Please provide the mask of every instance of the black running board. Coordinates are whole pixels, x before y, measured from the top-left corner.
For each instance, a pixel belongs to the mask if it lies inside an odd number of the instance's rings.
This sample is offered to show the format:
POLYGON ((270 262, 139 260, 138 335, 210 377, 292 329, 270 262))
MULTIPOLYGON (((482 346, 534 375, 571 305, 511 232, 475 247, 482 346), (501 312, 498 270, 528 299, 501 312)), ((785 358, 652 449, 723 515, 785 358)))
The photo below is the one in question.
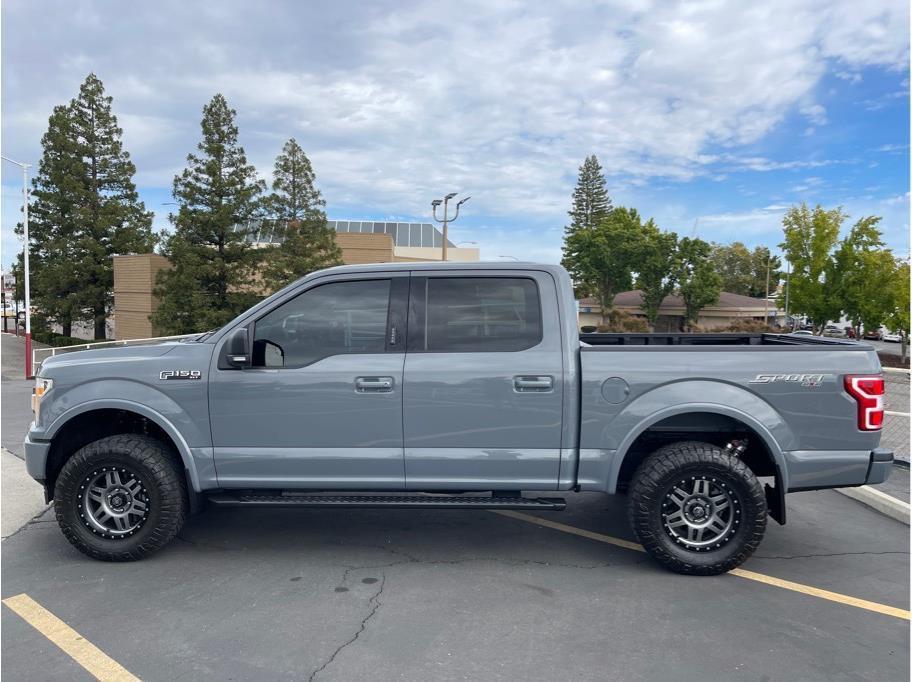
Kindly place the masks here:
POLYGON ((208 496, 210 503, 223 506, 266 507, 312 507, 373 508, 488 509, 561 510, 565 509, 566 503, 562 498, 487 497, 473 497, 434 495, 313 495, 301 494, 267 495, 219 493, 208 496))

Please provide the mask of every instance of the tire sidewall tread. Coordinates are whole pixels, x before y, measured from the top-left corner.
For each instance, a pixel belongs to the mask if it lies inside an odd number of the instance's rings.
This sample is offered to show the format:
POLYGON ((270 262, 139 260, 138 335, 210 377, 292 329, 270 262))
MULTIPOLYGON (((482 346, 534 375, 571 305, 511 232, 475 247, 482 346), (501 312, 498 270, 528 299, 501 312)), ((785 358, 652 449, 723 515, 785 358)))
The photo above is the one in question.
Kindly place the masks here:
POLYGON ((76 451, 65 463, 58 476, 55 487, 54 504, 56 519, 64 535, 77 549, 93 559, 118 562, 138 560, 158 550, 172 540, 180 530, 187 516, 188 501, 185 477, 174 465, 172 455, 164 444, 148 435, 124 434, 106 437, 90 443, 76 451), (132 537, 109 539, 93 534, 84 524, 79 514, 81 499, 80 486, 88 472, 98 467, 126 465, 141 478, 150 500, 149 516, 132 537))
POLYGON ((740 565, 750 557, 759 545, 765 532, 767 512, 766 498, 761 484, 751 469, 737 457, 712 444, 696 441, 684 441, 663 446, 643 460, 634 474, 630 489, 628 513, 631 527, 640 542, 650 555, 670 570, 687 575, 716 575, 727 572, 740 565), (660 509, 667 487, 674 478, 695 473, 717 475, 734 488, 741 504, 740 525, 734 536, 720 548, 704 552, 695 552, 675 544, 662 525, 660 509))

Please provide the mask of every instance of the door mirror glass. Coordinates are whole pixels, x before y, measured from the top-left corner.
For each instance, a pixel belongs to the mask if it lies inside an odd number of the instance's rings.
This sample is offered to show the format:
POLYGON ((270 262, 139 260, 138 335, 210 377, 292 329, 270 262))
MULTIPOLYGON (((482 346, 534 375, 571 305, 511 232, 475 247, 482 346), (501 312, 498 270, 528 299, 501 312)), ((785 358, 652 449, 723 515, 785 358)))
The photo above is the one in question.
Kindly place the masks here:
POLYGON ((240 368, 247 365, 249 362, 248 337, 246 328, 241 328, 234 331, 229 338, 226 345, 227 351, 227 355, 226 359, 228 364, 233 367, 240 368))
POLYGON ((253 367, 284 367, 285 356, 283 348, 278 344, 268 340, 254 340, 252 363, 253 367))

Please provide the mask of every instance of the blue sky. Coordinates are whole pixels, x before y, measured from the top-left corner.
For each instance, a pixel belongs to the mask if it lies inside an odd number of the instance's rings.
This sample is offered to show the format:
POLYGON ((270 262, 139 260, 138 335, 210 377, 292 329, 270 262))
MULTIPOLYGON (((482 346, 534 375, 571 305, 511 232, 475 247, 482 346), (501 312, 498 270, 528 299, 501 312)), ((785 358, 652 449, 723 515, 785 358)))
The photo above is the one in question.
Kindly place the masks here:
MULTIPOLYGON (((614 204, 634 206, 665 228, 711 240, 775 246, 781 239, 781 216, 787 207, 802 201, 842 207, 853 217, 881 215, 887 243, 901 255, 909 252, 909 7, 893 0, 774 0, 758 4, 702 0, 680 3, 639 0, 531 5, 519 2, 330 2, 206 3, 159 2, 142 6, 103 3, 6 0, 2 7, 2 146, 4 155, 36 163, 51 107, 69 100, 89 70, 104 80, 138 171, 136 181, 158 229, 167 229, 171 180, 198 141, 200 109, 215 92, 222 92, 237 111, 241 142, 265 179, 285 139, 295 137, 311 157, 332 218, 428 220, 430 199, 454 190, 473 197, 452 228, 452 241, 477 241, 485 260, 503 255, 552 262, 560 259, 561 238, 578 165, 591 152, 602 160, 614 204)), ((2 261, 9 264, 18 245, 11 229, 19 217, 19 169, 2 164, 2 261)))

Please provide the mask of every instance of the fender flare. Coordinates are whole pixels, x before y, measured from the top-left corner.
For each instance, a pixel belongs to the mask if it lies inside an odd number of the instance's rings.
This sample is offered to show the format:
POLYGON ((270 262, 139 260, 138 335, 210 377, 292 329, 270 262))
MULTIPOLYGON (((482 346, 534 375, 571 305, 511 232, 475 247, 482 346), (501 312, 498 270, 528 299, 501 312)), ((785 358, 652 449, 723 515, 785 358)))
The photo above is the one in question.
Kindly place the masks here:
POLYGON ((148 419, 160 427, 172 440, 176 446, 184 467, 187 472, 192 489, 196 492, 200 492, 201 488, 197 469, 189 446, 180 431, 165 417, 156 411, 143 404, 123 399, 99 399, 81 403, 60 414, 47 429, 46 436, 48 440, 52 440, 67 423, 77 416, 87 412, 106 409, 116 409, 135 413, 148 419))
POLYGON ((772 456, 775 472, 775 491, 766 486, 766 494, 771 516, 779 523, 784 525, 786 521, 785 493, 788 489, 788 470, 783 452, 778 443, 767 427, 751 415, 741 410, 717 403, 688 403, 674 406, 654 412, 640 422, 635 429, 631 430, 620 444, 609 473, 608 490, 615 491, 623 462, 636 439, 652 426, 667 418, 682 414, 697 413, 711 413, 727 416, 743 423, 757 433, 772 456))

